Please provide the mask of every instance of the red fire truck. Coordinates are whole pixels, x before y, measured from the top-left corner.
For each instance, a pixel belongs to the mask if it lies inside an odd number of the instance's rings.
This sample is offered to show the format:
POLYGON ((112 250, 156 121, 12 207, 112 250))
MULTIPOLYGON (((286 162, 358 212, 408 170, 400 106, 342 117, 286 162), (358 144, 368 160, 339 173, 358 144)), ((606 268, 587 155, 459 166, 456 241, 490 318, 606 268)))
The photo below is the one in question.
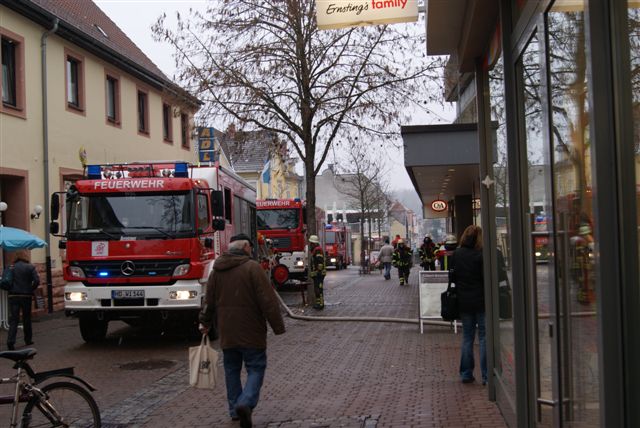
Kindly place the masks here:
POLYGON ((306 229, 306 211, 304 203, 299 199, 268 199, 256 201, 257 211, 257 229, 265 238, 270 240, 272 248, 275 252, 277 263, 272 269, 272 279, 277 286, 281 286, 290 279, 305 281, 308 277, 307 266, 308 262, 307 251, 307 244, 305 235, 306 229))
POLYGON ((324 233, 325 255, 326 263, 327 266, 334 266, 336 270, 345 269, 351 262, 351 233, 347 224, 334 222, 331 224, 326 226, 324 233))
POLYGON ((179 322, 195 334, 197 330, 197 315, 202 305, 204 287, 216 256, 226 250, 231 236, 242 232, 255 237, 255 189, 231 171, 218 166, 198 167, 182 162, 149 162, 124 164, 90 165, 85 170, 86 179, 78 180, 65 192, 57 192, 52 195, 52 216, 51 233, 62 238, 59 246, 67 251, 63 261, 63 275, 67 283, 64 289, 65 314, 78 317, 81 335, 86 342, 103 340, 110 320, 122 320, 132 325, 149 324, 156 326, 179 322), (57 220, 62 210, 63 233, 57 220))

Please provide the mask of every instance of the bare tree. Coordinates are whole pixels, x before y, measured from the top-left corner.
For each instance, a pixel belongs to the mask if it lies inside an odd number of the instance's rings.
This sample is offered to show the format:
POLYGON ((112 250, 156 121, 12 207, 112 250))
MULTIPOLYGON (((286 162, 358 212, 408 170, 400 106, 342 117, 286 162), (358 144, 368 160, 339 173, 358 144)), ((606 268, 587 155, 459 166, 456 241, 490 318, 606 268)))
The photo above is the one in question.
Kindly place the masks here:
POLYGON ((341 194, 345 195, 350 205, 359 211, 361 251, 361 265, 364 266, 365 254, 365 224, 368 224, 368 254, 370 254, 372 237, 372 219, 379 219, 384 218, 389 202, 386 185, 383 181, 384 171, 381 159, 374 157, 368 147, 362 144, 358 144, 351 140, 345 164, 350 166, 342 169, 344 173, 336 175, 335 187, 341 194))
POLYGON ((184 19, 179 16, 176 31, 166 28, 164 17, 160 17, 153 29, 156 39, 168 42, 174 46, 178 81, 203 100, 205 117, 236 120, 243 128, 250 127, 269 130, 278 134, 291 145, 304 164, 306 192, 309 233, 315 233, 315 179, 337 137, 357 132, 385 138, 397 133, 397 123, 411 113, 406 107, 427 108, 428 103, 440 100, 441 59, 418 54, 424 51, 424 31, 421 25, 372 26, 338 30, 319 31, 316 24, 314 0, 212 0, 206 14, 194 13, 184 19))

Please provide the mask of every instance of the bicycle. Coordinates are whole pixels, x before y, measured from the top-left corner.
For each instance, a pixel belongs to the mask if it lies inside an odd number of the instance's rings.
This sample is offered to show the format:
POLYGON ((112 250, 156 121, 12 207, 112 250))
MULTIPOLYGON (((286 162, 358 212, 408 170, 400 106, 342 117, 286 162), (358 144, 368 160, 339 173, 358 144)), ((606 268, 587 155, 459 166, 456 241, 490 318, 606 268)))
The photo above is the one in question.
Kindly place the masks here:
POLYGON ((16 383, 14 396, 0 396, 0 405, 12 404, 10 428, 15 428, 19 426, 23 428, 42 427, 88 427, 99 428, 101 424, 100 410, 91 394, 95 389, 92 385, 75 375, 72 367, 36 373, 27 362, 35 356, 37 352, 33 347, 21 350, 0 352, 0 358, 5 358, 15 362, 16 375, 8 378, 0 378, 0 384, 16 383), (26 403, 18 426, 18 417, 20 403, 26 403))

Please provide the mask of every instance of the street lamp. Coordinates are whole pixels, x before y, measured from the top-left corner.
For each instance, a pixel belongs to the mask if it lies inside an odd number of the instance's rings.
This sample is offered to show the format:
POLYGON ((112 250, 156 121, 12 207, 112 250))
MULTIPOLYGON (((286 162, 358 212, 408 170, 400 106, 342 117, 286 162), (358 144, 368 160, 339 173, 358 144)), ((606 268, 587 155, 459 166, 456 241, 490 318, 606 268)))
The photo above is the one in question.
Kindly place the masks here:
POLYGON ((3 212, 7 210, 8 208, 8 206, 6 202, 0 201, 0 226, 2 226, 2 216, 3 212))

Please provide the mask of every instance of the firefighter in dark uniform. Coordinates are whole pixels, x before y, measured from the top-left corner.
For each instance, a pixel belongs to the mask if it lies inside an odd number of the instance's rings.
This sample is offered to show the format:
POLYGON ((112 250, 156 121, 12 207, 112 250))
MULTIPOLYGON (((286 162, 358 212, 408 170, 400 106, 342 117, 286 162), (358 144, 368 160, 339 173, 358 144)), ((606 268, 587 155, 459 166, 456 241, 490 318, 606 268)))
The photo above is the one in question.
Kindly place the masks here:
POLYGON ((435 257, 434 253, 436 248, 435 244, 432 240, 430 235, 426 235, 424 239, 423 243, 419 249, 419 256, 423 270, 427 271, 431 270, 435 270, 435 257))
POLYGON ((314 284, 314 288, 315 300, 313 308, 319 310, 324 309, 323 284, 323 280, 326 275, 326 270, 325 257, 318 236, 314 235, 309 236, 310 254, 310 276, 313 280, 314 284))
POLYGON ((397 268, 399 276, 400 282, 400 286, 408 284, 408 280, 410 271, 412 264, 412 260, 413 254, 412 250, 405 245, 403 240, 401 239, 397 241, 397 245, 392 257, 392 262, 393 266, 397 268))

